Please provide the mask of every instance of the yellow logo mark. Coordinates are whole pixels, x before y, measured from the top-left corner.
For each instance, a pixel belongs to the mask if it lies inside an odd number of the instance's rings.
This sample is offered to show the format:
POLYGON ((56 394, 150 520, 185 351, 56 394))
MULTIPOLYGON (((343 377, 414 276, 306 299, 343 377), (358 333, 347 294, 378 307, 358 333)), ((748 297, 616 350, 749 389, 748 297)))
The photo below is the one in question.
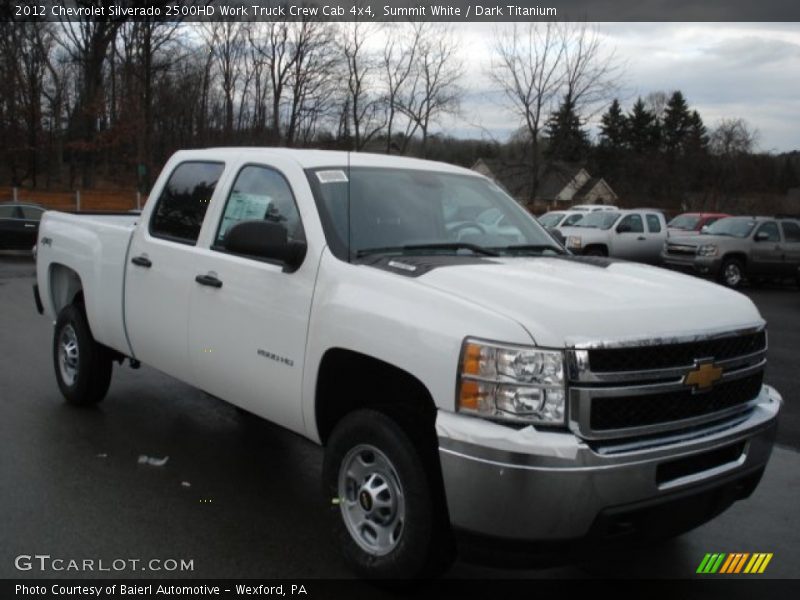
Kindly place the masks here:
POLYGON ((713 363, 703 363, 686 374, 683 384, 692 386, 700 390, 706 390, 711 388, 722 377, 723 369, 714 365, 713 363))

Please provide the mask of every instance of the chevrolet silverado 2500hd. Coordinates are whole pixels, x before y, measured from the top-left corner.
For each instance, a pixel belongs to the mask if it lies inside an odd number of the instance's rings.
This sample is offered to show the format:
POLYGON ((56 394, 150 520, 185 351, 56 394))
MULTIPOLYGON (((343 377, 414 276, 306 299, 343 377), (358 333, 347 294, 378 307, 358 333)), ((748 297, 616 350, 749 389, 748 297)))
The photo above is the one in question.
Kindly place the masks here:
POLYGON ((87 405, 104 399, 115 362, 141 361, 325 446, 323 476, 334 528, 349 564, 362 576, 418 577, 443 568, 453 555, 453 539, 516 543, 600 539, 626 534, 673 533, 701 523, 754 490, 770 456, 781 399, 763 380, 767 342, 764 320, 748 298, 710 282, 640 264, 569 254, 524 210, 489 179, 463 168, 406 158, 306 150, 229 148, 178 152, 166 163, 141 216, 91 216, 46 212, 38 237, 36 301, 55 323, 52 352, 58 385, 69 403, 87 405), (502 213, 503 227, 489 229, 469 220, 491 209, 502 213))

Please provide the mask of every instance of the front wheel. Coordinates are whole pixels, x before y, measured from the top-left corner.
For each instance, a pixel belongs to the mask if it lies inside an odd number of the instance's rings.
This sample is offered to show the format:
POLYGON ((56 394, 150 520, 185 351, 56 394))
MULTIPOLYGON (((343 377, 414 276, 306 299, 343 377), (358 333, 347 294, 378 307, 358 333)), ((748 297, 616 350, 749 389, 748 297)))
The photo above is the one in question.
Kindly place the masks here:
POLYGON ((73 304, 62 309, 56 322, 53 340, 53 357, 57 382, 60 389, 67 402, 74 405, 88 406, 100 402, 105 396, 109 387, 112 373, 112 359, 107 348, 96 342, 92 336, 86 317, 81 307, 73 304))
POLYGON ((744 271, 742 263, 736 259, 726 259, 721 266, 720 275, 720 281, 726 286, 732 288, 736 288, 740 286, 744 278, 744 271))
POLYGON ((398 423, 383 413, 372 410, 359 410, 347 416, 335 427, 326 449, 323 474, 326 492, 332 500, 333 527, 350 567, 360 576, 372 579, 404 579, 436 575, 447 567, 452 559, 447 524, 443 521, 439 495, 433 487, 430 468, 424 450, 415 445, 398 423))

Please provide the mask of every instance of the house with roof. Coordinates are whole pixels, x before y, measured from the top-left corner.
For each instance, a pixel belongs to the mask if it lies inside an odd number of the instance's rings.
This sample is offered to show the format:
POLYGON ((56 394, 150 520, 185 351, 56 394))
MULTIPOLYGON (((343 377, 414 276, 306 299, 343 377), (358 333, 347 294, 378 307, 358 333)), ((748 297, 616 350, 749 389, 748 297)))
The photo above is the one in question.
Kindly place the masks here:
POLYGON ((471 168, 490 178, 503 187, 522 205, 537 213, 557 209, 566 209, 575 204, 617 204, 618 197, 609 184, 601 177, 592 177, 584 166, 560 162, 555 162, 544 165, 539 169, 538 183, 535 194, 531 194, 534 184, 532 170, 528 164, 520 163, 513 164, 505 161, 479 158, 471 168))

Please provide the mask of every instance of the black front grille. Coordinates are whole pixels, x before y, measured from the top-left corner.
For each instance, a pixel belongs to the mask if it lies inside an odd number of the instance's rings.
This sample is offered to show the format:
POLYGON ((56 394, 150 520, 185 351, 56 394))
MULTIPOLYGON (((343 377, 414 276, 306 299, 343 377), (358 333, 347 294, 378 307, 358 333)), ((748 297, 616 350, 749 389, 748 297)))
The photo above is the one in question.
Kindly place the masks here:
POLYGON ((708 415, 744 404, 755 398, 761 390, 763 375, 763 371, 740 379, 719 384, 707 392, 695 394, 690 389, 639 396, 617 397, 600 397, 592 399, 591 404, 590 426, 592 430, 598 431, 648 426, 708 415))
POLYGON ((671 245, 671 244, 667 246, 667 253, 675 255, 689 255, 693 256, 696 252, 696 247, 692 246, 680 245, 671 245))
POLYGON ((671 368, 693 365, 696 359, 712 358, 716 361, 734 358, 758 352, 766 347, 766 333, 762 331, 757 333, 692 342, 650 346, 598 349, 589 350, 590 369, 594 372, 621 372, 671 368))

